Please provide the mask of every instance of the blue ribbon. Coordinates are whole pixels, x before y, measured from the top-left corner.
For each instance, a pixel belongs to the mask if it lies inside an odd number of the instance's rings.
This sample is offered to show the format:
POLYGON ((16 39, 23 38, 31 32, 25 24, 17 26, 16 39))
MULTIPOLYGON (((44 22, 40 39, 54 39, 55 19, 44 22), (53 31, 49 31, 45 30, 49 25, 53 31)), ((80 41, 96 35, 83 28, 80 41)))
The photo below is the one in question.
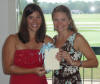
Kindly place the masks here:
MULTIPOLYGON (((44 59, 44 67, 45 65, 45 60, 44 53, 45 55, 45 50, 49 50, 48 51, 52 48, 56 48, 55 47, 53 44, 53 43, 48 42, 46 45, 45 42, 40 50, 39 55, 42 54, 42 59, 44 59)), ((51 71, 52 70, 46 70, 47 73, 51 71)), ((40 62, 40 57, 39 60, 40 62)))
POLYGON ((42 54, 42 59, 46 58, 44 56, 45 50, 49 50, 48 51, 52 48, 56 48, 55 47, 52 43, 48 42, 46 45, 45 42, 40 50, 39 55, 42 54))

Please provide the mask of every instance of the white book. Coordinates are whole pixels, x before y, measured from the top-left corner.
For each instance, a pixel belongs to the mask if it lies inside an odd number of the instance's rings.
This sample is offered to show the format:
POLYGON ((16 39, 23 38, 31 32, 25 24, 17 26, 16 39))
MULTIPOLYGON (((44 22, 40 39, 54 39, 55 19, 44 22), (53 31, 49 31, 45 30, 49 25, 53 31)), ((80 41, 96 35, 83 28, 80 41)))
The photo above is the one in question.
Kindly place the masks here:
POLYGON ((55 70, 60 69, 60 64, 56 57, 57 52, 59 52, 59 49, 57 48, 52 48, 49 50, 45 50, 45 60, 44 58, 45 65, 45 69, 48 70, 55 70))

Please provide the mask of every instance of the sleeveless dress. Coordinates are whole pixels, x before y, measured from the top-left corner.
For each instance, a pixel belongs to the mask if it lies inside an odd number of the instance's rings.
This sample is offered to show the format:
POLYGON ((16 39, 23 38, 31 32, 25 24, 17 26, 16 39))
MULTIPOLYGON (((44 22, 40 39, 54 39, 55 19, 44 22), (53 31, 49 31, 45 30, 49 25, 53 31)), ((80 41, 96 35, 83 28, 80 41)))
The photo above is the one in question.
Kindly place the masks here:
MULTIPOLYGON (((75 66, 72 66, 67 63, 68 62, 63 59, 60 64, 60 69, 59 70, 55 70, 54 72, 53 79, 53 84, 82 84, 81 81, 79 70, 79 67, 75 66)), ((65 51, 69 52, 70 55, 73 60, 81 60, 82 54, 80 51, 76 51, 73 46, 74 45, 74 41, 77 33, 75 33, 70 36, 69 37, 61 48, 65 51)), ((56 37, 54 37, 54 41, 56 41, 56 37)))
MULTIPOLYGON (((26 68, 31 68, 42 67, 43 65, 42 55, 39 55, 40 50, 36 49, 32 50, 34 49, 25 49, 23 50, 16 50, 14 58, 14 64, 19 67, 26 68)), ((43 76, 39 76, 35 74, 13 74, 12 76, 11 74, 10 83, 11 84, 47 84, 47 81, 45 75, 43 76)))

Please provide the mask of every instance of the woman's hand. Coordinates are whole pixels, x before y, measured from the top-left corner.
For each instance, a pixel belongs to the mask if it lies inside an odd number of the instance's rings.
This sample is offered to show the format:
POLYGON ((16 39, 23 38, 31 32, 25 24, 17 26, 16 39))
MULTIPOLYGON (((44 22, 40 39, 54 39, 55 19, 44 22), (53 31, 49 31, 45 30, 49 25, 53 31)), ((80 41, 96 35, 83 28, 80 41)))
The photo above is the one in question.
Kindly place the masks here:
POLYGON ((57 60, 61 62, 63 58, 64 59, 66 60, 68 64, 72 65, 74 64, 72 64, 73 62, 73 61, 69 53, 65 51, 64 51, 61 49, 59 49, 59 51, 56 56, 57 60))
POLYGON ((38 76, 42 76, 46 74, 46 72, 44 68, 42 67, 36 67, 38 68, 34 68, 34 73, 38 75, 38 76))
POLYGON ((62 57, 62 51, 64 50, 60 49, 59 50, 59 51, 56 55, 57 60, 61 62, 63 58, 62 57))
POLYGON ((68 64, 73 65, 73 61, 70 55, 67 51, 62 51, 62 57, 66 60, 68 64))

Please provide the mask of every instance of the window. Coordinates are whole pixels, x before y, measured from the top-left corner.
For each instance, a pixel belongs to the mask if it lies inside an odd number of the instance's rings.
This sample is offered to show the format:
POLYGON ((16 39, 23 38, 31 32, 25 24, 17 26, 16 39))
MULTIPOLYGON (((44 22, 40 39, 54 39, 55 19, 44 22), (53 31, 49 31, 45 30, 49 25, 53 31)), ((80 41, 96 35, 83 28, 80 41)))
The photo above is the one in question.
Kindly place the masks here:
MULTIPOLYGON (((64 0, 64 2, 63 4, 63 0, 60 0, 61 2, 58 1, 58 2, 54 2, 54 0, 50 0, 53 2, 46 2, 46 0, 37 0, 44 13, 47 26, 47 34, 52 37, 57 34, 54 30, 53 27, 52 19, 51 17, 51 13, 54 7, 56 7, 56 6, 61 4, 65 5, 69 7, 72 13, 73 20, 74 20, 79 32, 86 38, 89 43, 91 47, 100 47, 100 38, 99 40, 100 34, 100 11, 99 9, 100 1, 92 0, 86 0, 86 2, 81 0, 70 0, 66 1, 64 0)), ((80 70, 82 78, 86 79, 88 81, 92 81, 87 79, 91 79, 91 77, 92 75, 94 80, 95 78, 95 80, 100 82, 100 75, 98 74, 100 70, 100 64, 98 68, 93 68, 93 72, 91 72, 91 67, 90 69, 86 69, 85 67, 84 71, 82 67, 80 70)), ((33 2, 30 0, 19 0, 18 7, 19 10, 18 15, 18 24, 20 21, 21 15, 24 8, 29 2, 27 1, 29 1, 33 2)), ((52 72, 47 75, 48 79, 49 78, 52 76, 52 72)), ((100 55, 97 55, 98 60, 100 63, 100 55)), ((85 59, 84 57, 83 59, 85 59)))

